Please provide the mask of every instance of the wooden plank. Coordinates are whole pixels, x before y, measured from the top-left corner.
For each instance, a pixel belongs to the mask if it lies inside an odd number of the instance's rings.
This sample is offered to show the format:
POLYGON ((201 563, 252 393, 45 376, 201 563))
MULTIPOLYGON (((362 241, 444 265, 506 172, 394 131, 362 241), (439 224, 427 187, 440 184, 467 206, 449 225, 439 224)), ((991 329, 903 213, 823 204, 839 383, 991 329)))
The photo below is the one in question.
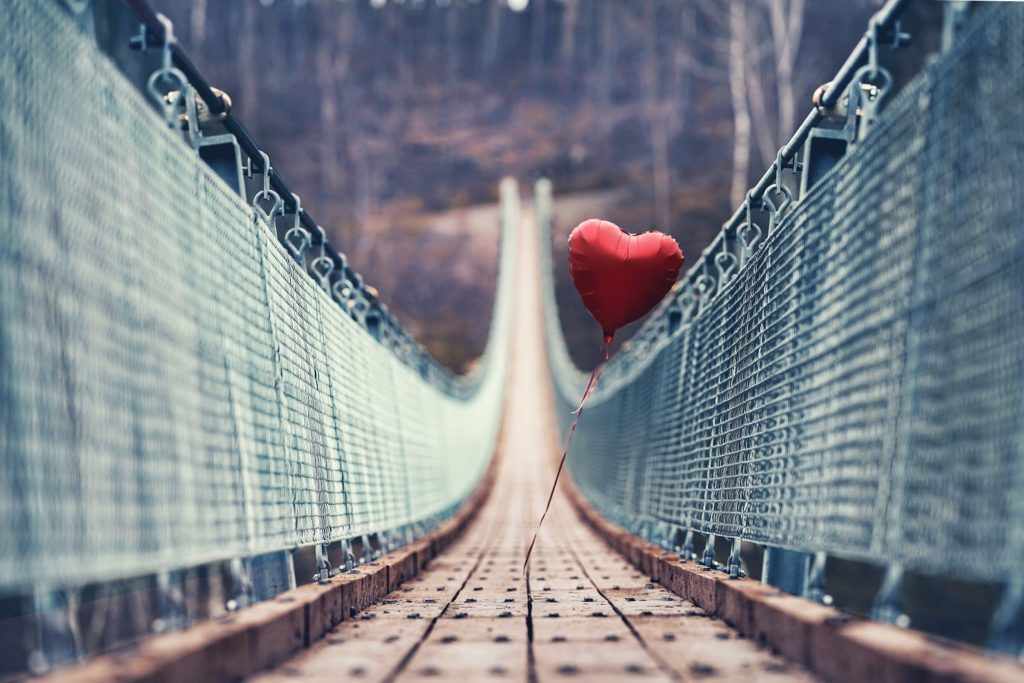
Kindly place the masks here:
MULTIPOLYGON (((838 610, 790 595, 748 579, 729 579, 725 573, 673 558, 659 547, 638 539, 606 520, 585 500, 571 481, 564 481, 563 490, 583 522, 637 567, 652 573, 668 590, 692 602, 710 616, 720 618, 743 635, 774 648, 790 660, 832 681, 1024 681, 1024 667, 1008 658, 899 627, 850 617, 838 610)), ((768 669, 757 672, 758 680, 795 674, 769 664, 768 669)), ((710 664, 715 673, 740 680, 749 675, 724 666, 710 664)), ((652 646, 672 662, 675 657, 658 638, 651 638, 652 646)), ((654 631, 664 630, 666 622, 655 621, 642 627, 654 631)), ((724 652, 735 645, 718 645, 723 654, 707 658, 726 662, 724 652)))
POLYGON ((433 558, 436 549, 449 547, 477 514, 488 498, 500 456, 496 455, 475 491, 454 516, 424 538, 356 570, 333 577, 327 585, 303 585, 267 601, 243 609, 226 617, 201 623, 183 631, 154 636, 143 641, 130 652, 99 656, 85 663, 57 671, 36 680, 41 682, 86 683, 115 680, 121 683, 140 683, 152 681, 192 683, 220 683, 226 680, 237 680, 279 664, 295 653, 314 644, 344 620, 380 600, 394 588, 408 583, 410 570, 418 572, 433 558))

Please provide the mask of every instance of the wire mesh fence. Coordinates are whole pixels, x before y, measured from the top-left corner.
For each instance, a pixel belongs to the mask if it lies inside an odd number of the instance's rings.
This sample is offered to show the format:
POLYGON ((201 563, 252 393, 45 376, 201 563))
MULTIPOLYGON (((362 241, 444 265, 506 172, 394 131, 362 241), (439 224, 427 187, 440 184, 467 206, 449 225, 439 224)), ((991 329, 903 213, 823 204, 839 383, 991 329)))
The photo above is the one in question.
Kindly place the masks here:
POLYGON ((476 374, 454 380, 392 324, 370 334, 364 316, 338 304, 343 293, 309 276, 309 254, 286 251, 269 223, 205 165, 55 2, 15 0, 4 4, 0 42, 0 399, 0 592, 102 581, 402 528, 448 515, 473 488, 494 450, 506 369, 516 194, 505 186, 501 270, 487 350, 476 374))
MULTIPOLYGON (((749 219, 726 230, 606 369, 581 421, 569 465, 575 481, 605 514, 648 538, 672 546, 686 530, 905 567, 928 574, 1000 582, 1015 574, 1024 556, 1024 278, 1023 274, 1024 146, 1018 112, 1024 97, 1024 6, 994 3, 978 6, 954 43, 880 108, 885 89, 861 108, 880 109, 836 166, 783 211, 773 211, 766 230, 749 219)), ((585 379, 568 358, 548 281, 549 350, 561 421, 567 423, 585 379)), ((537 200, 550 245, 550 186, 543 185, 537 200)))

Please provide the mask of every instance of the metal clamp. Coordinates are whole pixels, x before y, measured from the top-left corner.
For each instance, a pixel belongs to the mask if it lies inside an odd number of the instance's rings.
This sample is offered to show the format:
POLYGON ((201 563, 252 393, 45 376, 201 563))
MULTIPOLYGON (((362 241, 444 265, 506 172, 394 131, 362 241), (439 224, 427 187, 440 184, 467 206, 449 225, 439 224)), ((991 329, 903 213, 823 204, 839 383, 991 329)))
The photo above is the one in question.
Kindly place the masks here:
POLYGON ((729 251, 726 240, 722 239, 722 250, 714 256, 713 260, 719 276, 719 282, 723 284, 727 283, 731 278, 738 264, 736 256, 729 251))
POLYGON ((263 162, 263 184, 262 189, 256 192, 252 200, 252 206, 254 210, 254 218, 261 217, 271 226, 274 217, 283 211, 283 202, 280 196, 271 186, 270 180, 272 169, 269 156, 260 149, 259 153, 263 162), (265 210, 262 204, 265 200, 270 200, 270 211, 265 210))
POLYGON ((791 192, 787 187, 773 183, 766 188, 763 193, 761 198, 762 206, 769 214, 769 222, 768 231, 770 235, 773 232, 783 214, 793 202, 793 197, 791 192), (773 197, 778 197, 782 196, 782 201, 776 203, 773 197))
POLYGON ((329 293, 331 292, 330 278, 335 268, 333 260, 327 255, 326 246, 327 241, 324 229, 319 224, 316 227, 320 241, 320 254, 310 262, 308 267, 310 271, 318 280, 322 288, 329 293))
POLYGON ((295 202, 294 221, 293 226, 284 233, 282 240, 295 259, 301 263, 303 260, 305 251, 311 244, 311 233, 303 227, 301 223, 301 218, 302 212, 300 196, 292 192, 292 196, 295 202))
MULTIPOLYGON (((173 56, 171 47, 176 41, 172 22, 162 14, 158 14, 157 18, 164 27, 164 39, 162 47, 162 62, 161 67, 152 73, 147 81, 147 89, 161 107, 166 122, 169 127, 176 127, 182 114, 187 115, 185 97, 185 91, 190 87, 186 75, 173 65, 173 56), (161 90, 160 84, 170 82, 170 86, 165 90, 161 90), (176 93, 175 98, 168 97, 171 93, 176 93)), ((144 25, 142 31, 145 37, 146 28, 144 25)))

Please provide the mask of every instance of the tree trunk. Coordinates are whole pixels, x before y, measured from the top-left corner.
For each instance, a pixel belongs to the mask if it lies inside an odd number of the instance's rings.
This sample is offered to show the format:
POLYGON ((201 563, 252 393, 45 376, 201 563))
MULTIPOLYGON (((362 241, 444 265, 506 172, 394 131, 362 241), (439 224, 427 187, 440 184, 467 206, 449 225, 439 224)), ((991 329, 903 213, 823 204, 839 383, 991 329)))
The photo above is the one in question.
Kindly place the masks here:
POLYGON ((196 58, 201 60, 206 36, 207 0, 195 0, 190 12, 190 40, 191 44, 189 48, 196 58))
POLYGON ((564 0, 564 7, 562 21, 560 47, 561 58, 571 69, 574 61, 575 49, 576 26, 577 22, 579 5, 577 0, 564 0))
POLYGON ((481 62, 485 73, 496 62, 500 49, 503 19, 506 8, 506 3, 498 0, 492 0, 490 4, 485 31, 482 44, 481 62))
POLYGON ((447 57, 446 61, 447 65, 447 78, 450 85, 458 79, 460 46, 458 31, 458 18, 460 9, 453 5, 445 8, 446 16, 445 18, 447 57))
POLYGON ((784 140, 791 135, 796 124, 795 113, 795 88, 793 72, 801 41, 805 6, 805 0, 769 0, 769 6, 775 58, 775 78, 777 87, 779 139, 784 140))
POLYGON ((539 86, 541 79, 541 74, 545 59, 546 13, 546 0, 532 0, 530 9, 531 13, 530 81, 535 86, 539 86))
MULTIPOLYGON (((240 114, 247 122, 255 122, 257 118, 257 86, 255 58, 255 45, 258 37, 256 30, 256 14, 259 10, 255 2, 245 2, 243 8, 242 25, 239 38, 240 85, 241 93, 238 101, 240 114)), ((248 123, 250 127, 256 124, 248 123)))
POLYGON ((601 45, 600 49, 601 59, 601 76, 600 103, 602 107, 606 108, 610 107, 612 100, 614 78, 617 59, 617 48, 620 37, 616 25, 616 5, 612 2, 607 2, 602 5, 603 9, 601 16, 601 45))
POLYGON ((651 140, 652 162, 652 180, 654 200, 654 213, 658 226, 666 230, 671 220, 671 173, 669 165, 668 150, 669 136, 667 114, 661 102, 659 51, 654 38, 657 34, 659 5, 654 0, 650 0, 645 9, 647 16, 647 29, 649 38, 646 42, 648 49, 645 58, 647 69, 648 107, 648 123, 651 140))
POLYGON ((729 81, 734 123, 733 128, 733 167, 730 196, 732 206, 739 206, 743 201, 748 187, 751 128, 747 97, 745 54, 747 47, 747 35, 745 3, 741 0, 733 0, 729 7, 729 81))
POLYGON ((769 112, 766 93, 762 82, 760 69, 748 59, 746 63, 745 77, 753 119, 753 136, 756 142, 762 162, 766 165, 774 162, 777 150, 781 145, 780 140, 776 133, 777 127, 773 119, 773 112, 769 112))

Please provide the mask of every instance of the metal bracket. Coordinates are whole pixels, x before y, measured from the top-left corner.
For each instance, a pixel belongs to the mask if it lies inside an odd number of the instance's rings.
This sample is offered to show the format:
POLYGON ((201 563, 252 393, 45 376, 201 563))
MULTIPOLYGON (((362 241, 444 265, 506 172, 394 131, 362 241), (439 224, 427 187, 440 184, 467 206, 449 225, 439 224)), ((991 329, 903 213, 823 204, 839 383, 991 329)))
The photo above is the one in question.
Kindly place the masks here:
POLYGON ((315 553, 317 570, 312 577, 320 585, 326 585, 330 583, 330 579, 335 573, 331 566, 326 545, 327 544, 315 544, 315 553))
POLYGON ((737 579, 744 575, 742 568, 742 558, 741 556, 742 542, 738 537, 732 540, 732 545, 728 561, 728 573, 730 579, 737 579))
POLYGON ((686 562, 694 559, 695 552, 694 545, 694 533, 692 529, 686 529, 685 536, 682 545, 679 551, 679 556, 681 561, 686 562))
POLYGON ((807 194, 846 154, 848 145, 847 131, 839 129, 822 127, 816 127, 810 131, 803 145, 799 192, 797 201, 802 201, 807 194))
POLYGON ((348 539, 340 541, 340 545, 344 562, 344 568, 347 573, 355 573, 358 565, 358 561, 353 552, 350 541, 348 539))
POLYGON ((775 547, 765 547, 762 568, 762 583, 770 585, 792 595, 804 596, 807 591, 809 574, 811 567, 812 556, 807 553, 775 547))
POLYGON ((704 566, 711 568, 715 568, 716 566, 715 558, 716 534, 710 534, 707 538, 700 563, 704 566))
POLYGON ((245 198, 245 170, 242 152, 235 136, 229 133, 201 138, 198 143, 198 154, 217 175, 233 190, 245 198))

